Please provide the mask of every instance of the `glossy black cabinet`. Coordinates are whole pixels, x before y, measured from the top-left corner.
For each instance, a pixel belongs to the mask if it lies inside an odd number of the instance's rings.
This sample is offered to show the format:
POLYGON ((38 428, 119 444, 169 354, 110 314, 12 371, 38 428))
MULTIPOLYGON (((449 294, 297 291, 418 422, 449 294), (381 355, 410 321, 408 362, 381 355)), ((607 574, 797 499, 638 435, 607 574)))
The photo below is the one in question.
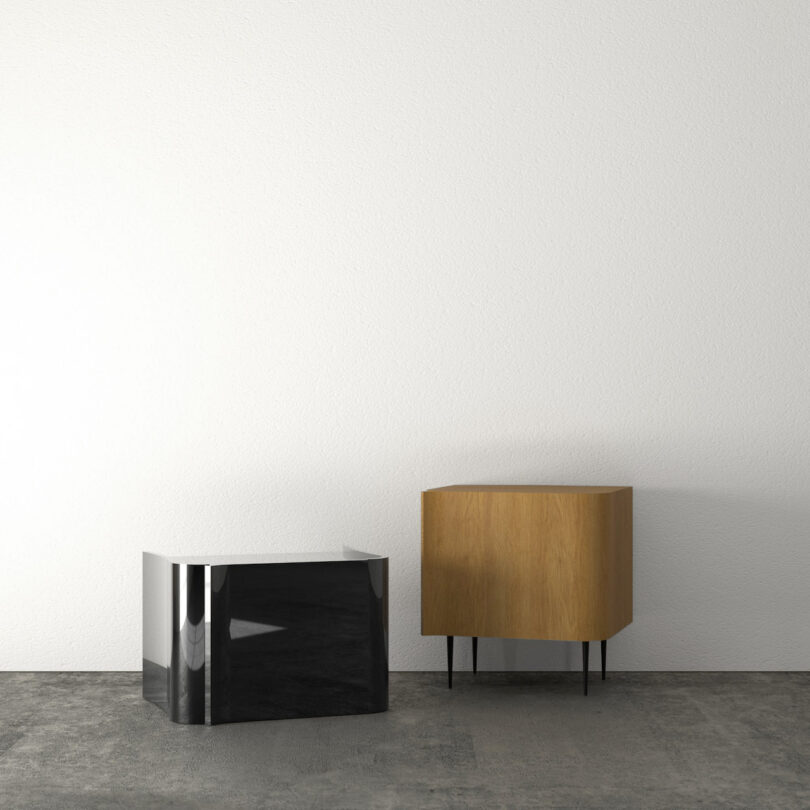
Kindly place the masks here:
POLYGON ((336 554, 260 555, 173 558, 144 553, 144 612, 143 695, 179 723, 214 723, 379 712, 388 709, 387 618, 388 559, 349 550, 336 554))

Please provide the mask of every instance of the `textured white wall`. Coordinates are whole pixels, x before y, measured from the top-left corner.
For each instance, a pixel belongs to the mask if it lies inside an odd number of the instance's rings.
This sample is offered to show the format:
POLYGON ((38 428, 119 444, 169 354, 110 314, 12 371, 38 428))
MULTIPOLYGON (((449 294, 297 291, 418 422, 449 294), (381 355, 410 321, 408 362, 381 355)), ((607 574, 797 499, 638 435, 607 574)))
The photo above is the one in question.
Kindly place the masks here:
MULTIPOLYGON (((391 664, 395 670, 443 667, 444 641, 419 636, 419 492, 431 486, 468 482, 617 483, 636 487, 635 623, 612 642, 610 666, 631 669, 810 669, 810 432, 808 428, 810 137, 810 5, 802 2, 296 2, 6 2, 0 20, 1 504, 0 668, 13 669, 131 669, 140 667, 140 552, 314 550, 353 545, 391 556, 391 664)), ((579 651, 571 645, 482 641, 482 663, 489 668, 577 667, 579 651)))

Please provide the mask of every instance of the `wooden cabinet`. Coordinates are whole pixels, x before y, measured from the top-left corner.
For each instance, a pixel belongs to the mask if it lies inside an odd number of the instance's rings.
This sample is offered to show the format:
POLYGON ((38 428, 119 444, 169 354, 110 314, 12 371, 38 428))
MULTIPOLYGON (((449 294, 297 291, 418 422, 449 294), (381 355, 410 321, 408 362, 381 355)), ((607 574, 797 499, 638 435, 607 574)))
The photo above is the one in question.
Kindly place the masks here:
POLYGON ((632 621, 632 488, 612 486, 512 486, 478 485, 443 487, 422 492, 422 635, 446 635, 451 659, 452 639, 455 635, 578 641, 583 642, 583 658, 587 657, 587 641, 605 641, 632 621))

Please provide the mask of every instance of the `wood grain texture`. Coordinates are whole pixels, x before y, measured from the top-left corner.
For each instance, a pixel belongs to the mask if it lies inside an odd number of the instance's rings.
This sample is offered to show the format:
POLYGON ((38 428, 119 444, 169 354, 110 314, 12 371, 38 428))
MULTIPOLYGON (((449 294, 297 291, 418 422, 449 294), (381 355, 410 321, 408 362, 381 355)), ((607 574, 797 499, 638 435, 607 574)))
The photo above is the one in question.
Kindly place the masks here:
POLYGON ((583 641, 609 638, 632 621, 632 487, 483 486, 477 485, 433 489, 422 492, 422 635, 450 635, 583 641))

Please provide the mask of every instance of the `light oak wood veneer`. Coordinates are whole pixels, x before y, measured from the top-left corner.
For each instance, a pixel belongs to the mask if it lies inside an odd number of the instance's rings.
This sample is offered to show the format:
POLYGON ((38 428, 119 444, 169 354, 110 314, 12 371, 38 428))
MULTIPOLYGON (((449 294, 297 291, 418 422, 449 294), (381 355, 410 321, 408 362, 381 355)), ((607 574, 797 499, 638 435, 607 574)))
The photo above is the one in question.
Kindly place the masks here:
POLYGON ((475 485, 443 487, 422 492, 422 635, 520 638, 577 641, 607 639, 632 621, 632 487, 601 486, 500 486, 475 485))

